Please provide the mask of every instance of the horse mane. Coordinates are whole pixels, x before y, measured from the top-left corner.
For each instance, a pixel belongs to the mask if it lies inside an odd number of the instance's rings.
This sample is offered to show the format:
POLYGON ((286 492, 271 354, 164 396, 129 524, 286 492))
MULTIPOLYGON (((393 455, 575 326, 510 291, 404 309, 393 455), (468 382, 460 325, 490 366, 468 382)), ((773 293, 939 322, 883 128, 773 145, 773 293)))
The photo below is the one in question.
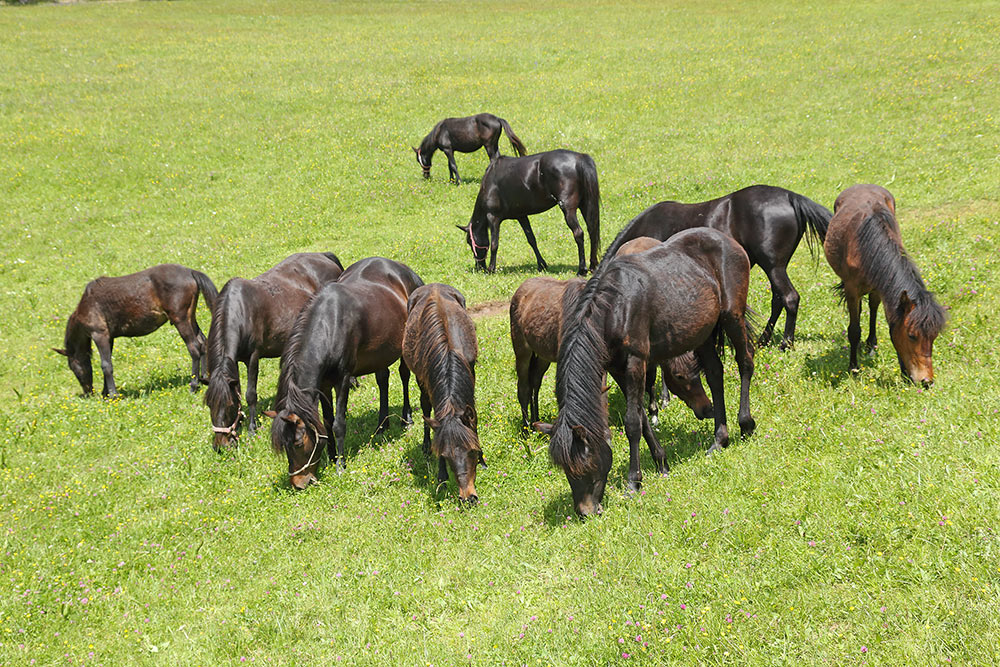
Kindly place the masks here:
POLYGON ((677 202, 671 200, 667 200, 650 205, 628 222, 619 232, 608 247, 600 261, 599 266, 606 264, 610 259, 615 257, 622 245, 633 238, 634 231, 633 230, 636 224, 647 212, 651 207, 668 203, 672 204, 677 202))
MULTIPOLYGON (((314 425, 321 424, 318 407, 319 392, 315 390, 304 390, 297 385, 296 380, 300 370, 299 358, 311 309, 319 294, 317 291, 303 307, 297 317, 280 361, 280 368, 277 392, 275 398, 275 411, 279 413, 285 412, 297 414, 307 424, 314 425)), ((279 454, 285 450, 279 437, 284 421, 280 416, 272 421, 272 449, 279 454)))
POLYGON ((606 410, 602 403, 604 399, 600 378, 604 375, 609 353, 603 335, 594 322, 595 316, 608 310, 613 302, 615 290, 601 289, 599 283, 604 271, 599 267, 577 298, 575 307, 564 321, 556 377, 556 395, 559 413, 550 443, 550 456, 554 463, 561 466, 574 476, 579 477, 598 468, 598 458, 592 454, 588 456, 573 446, 574 438, 566 430, 580 426, 593 440, 591 444, 600 456, 610 455, 604 439, 606 410))
POLYGON ((448 320, 444 315, 440 299, 436 299, 432 307, 426 307, 421 311, 419 325, 422 335, 416 340, 416 353, 426 364, 428 386, 434 387, 434 417, 441 424, 435 431, 432 447, 436 456, 450 456, 450 452, 442 451, 443 446, 450 450, 460 446, 465 450, 481 450, 476 432, 460 419, 468 406, 475 410, 475 394, 473 370, 468 362, 448 343, 451 339, 448 320))
POLYGON ((419 148, 421 154, 426 155, 428 159, 437 149, 437 143, 442 127, 443 121, 439 121, 429 133, 424 138, 421 142, 419 148))
POLYGON ((926 288, 918 269, 903 247, 890 236, 890 230, 895 229, 895 220, 887 209, 879 209, 861 223, 858 230, 859 253, 863 259, 863 270, 868 281, 879 291, 886 306, 887 317, 893 325, 899 322, 898 305, 901 294, 905 291, 915 307, 910 316, 912 324, 924 335, 936 336, 944 326, 946 318, 944 308, 938 304, 931 292, 926 288))
POLYGON ((85 354, 89 358, 92 353, 91 337, 87 328, 82 322, 75 310, 68 318, 64 335, 64 348, 70 357, 85 354))

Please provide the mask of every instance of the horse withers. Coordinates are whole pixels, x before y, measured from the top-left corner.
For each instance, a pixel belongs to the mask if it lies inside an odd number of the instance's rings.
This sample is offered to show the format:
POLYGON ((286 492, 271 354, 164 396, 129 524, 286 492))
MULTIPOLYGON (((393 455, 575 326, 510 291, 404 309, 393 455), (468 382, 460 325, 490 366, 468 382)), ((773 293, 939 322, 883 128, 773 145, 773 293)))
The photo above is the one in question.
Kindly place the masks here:
POLYGON ((499 139, 501 131, 505 131, 512 147, 519 157, 527 154, 525 146, 515 134, 506 120, 490 113, 482 113, 473 116, 457 118, 447 118, 439 122, 422 141, 419 148, 413 148, 425 179, 429 179, 432 159, 434 152, 440 149, 447 157, 449 169, 449 178, 459 185, 460 179, 453 152, 471 153, 485 147, 490 163, 499 156, 499 139))
POLYGON ((812 248, 815 241, 823 242, 832 213, 823 206, 801 195, 782 188, 765 185, 754 185, 710 201, 689 204, 667 201, 652 205, 637 216, 624 227, 609 247, 602 262, 615 256, 623 243, 639 237, 651 237, 662 241, 683 230, 698 227, 709 227, 727 234, 741 244, 753 265, 759 265, 767 276, 771 289, 771 313, 758 341, 758 347, 769 344, 782 309, 786 315, 784 333, 779 349, 792 348, 800 297, 787 275, 787 267, 803 235, 812 248))
POLYGON ((431 452, 439 458, 438 484, 447 484, 449 464, 455 474, 460 500, 473 504, 479 501, 475 486, 477 465, 486 466, 478 435, 477 416, 475 400, 475 367, 478 355, 478 348, 475 325, 467 313, 464 296, 452 286, 434 283, 417 288, 409 297, 408 314, 402 346, 402 359, 417 379, 424 422, 423 450, 428 456, 431 452), (430 436, 432 428, 434 432, 433 441, 430 436))
MULTIPOLYGON (((388 427, 388 394, 389 366, 400 359, 409 295, 423 283, 419 276, 404 264, 380 257, 373 257, 359 261, 347 268, 338 281, 325 284, 300 312, 281 360, 275 410, 263 413, 272 419, 271 439, 274 452, 287 454, 290 483, 295 489, 303 489, 315 481, 321 458, 321 441, 326 440, 328 454, 339 472, 344 471, 347 402, 354 377, 374 373, 380 395, 377 434, 388 427), (322 419, 316 404, 322 405, 322 419)), ((407 425, 412 423, 409 389, 410 370, 401 360, 398 370, 403 389, 402 422, 407 425)))
POLYGON ((719 348, 725 335, 733 346, 741 378, 739 421, 742 436, 748 437, 756 427, 749 405, 749 390, 753 369, 753 351, 745 318, 750 263, 743 248, 731 237, 711 229, 701 228, 684 231, 651 250, 614 259, 602 265, 577 298, 576 305, 565 321, 557 366, 556 395, 559 412, 554 424, 535 423, 537 429, 551 436, 550 456, 565 472, 571 488, 576 511, 583 516, 599 513, 612 461, 607 403, 603 396, 605 373, 609 372, 626 394, 625 430, 629 442, 630 458, 627 484, 630 491, 638 492, 642 481, 637 440, 644 437, 660 474, 668 473, 665 453, 650 425, 642 406, 648 366, 693 349, 711 389, 716 433, 709 454, 729 445, 719 348))
POLYGON ((112 354, 115 338, 146 336, 168 321, 174 325, 185 343, 192 360, 190 390, 196 392, 200 382, 206 382, 206 340, 196 321, 198 294, 202 293, 209 308, 213 309, 218 293, 213 283, 204 273, 176 264, 162 264, 129 275, 114 277, 102 276, 88 283, 76 308, 67 321, 63 349, 52 349, 67 358, 70 368, 78 380, 86 396, 93 393, 92 340, 100 355, 103 380, 102 396, 118 395, 113 373, 112 354))
POLYGON ((832 268, 842 281, 838 288, 847 307, 849 317, 848 336, 850 347, 849 369, 859 371, 857 354, 860 341, 861 300, 866 293, 869 297, 869 330, 866 346, 870 353, 877 347, 876 324, 878 305, 882 303, 902 375, 914 383, 929 386, 933 383, 932 347, 946 320, 945 311, 926 288, 919 271, 903 247, 899 225, 895 216, 895 199, 889 191, 877 185, 855 185, 843 191, 836 199, 824 246, 826 256, 832 268))
POLYGON ((477 269, 495 273, 500 223, 507 219, 517 219, 534 253, 539 271, 546 270, 547 264, 540 254, 528 216, 546 211, 558 205, 562 211, 566 223, 572 232, 578 249, 578 276, 587 274, 582 230, 577 220, 577 210, 581 211, 587 226, 590 244, 590 270, 597 266, 597 249, 600 244, 600 196, 596 166, 589 155, 566 150, 555 150, 518 158, 501 157, 491 162, 484 175, 469 223, 465 226, 455 225, 465 234, 465 241, 471 248, 477 269), (488 267, 486 263, 487 251, 491 257, 488 267))
POLYGON ((210 411, 213 435, 213 448, 217 451, 236 442, 241 420, 247 418, 247 432, 253 436, 257 427, 257 389, 260 359, 280 357, 291 334, 292 327, 300 310, 324 284, 337 280, 343 271, 343 266, 335 254, 328 252, 295 253, 253 279, 233 278, 226 283, 220 292, 208 338, 209 380, 204 400, 210 411), (246 397, 247 415, 243 413, 240 397, 240 381, 238 363, 246 365, 247 385, 246 397))

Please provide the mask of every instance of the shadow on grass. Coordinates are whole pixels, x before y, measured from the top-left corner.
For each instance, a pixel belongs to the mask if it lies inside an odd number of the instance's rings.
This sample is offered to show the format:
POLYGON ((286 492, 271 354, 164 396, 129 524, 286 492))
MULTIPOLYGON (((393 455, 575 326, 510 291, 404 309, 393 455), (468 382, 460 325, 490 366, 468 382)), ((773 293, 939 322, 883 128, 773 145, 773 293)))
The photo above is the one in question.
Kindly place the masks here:
POLYGON ((153 378, 143 385, 137 388, 118 388, 119 395, 125 398, 137 398, 147 396, 157 391, 166 390, 173 390, 182 387, 188 389, 192 375, 188 374, 179 373, 171 376, 161 376, 153 378))
POLYGON ((545 271, 539 271, 535 262, 530 262, 514 265, 505 265, 501 266, 499 263, 499 252, 498 254, 498 272, 511 274, 518 273, 528 273, 534 275, 547 275, 571 272, 575 274, 578 267, 576 264, 557 264, 549 263, 545 271))
MULTIPOLYGON (((837 388, 845 381, 851 379, 854 374, 849 369, 849 349, 838 346, 819 356, 808 355, 803 365, 802 376, 806 379, 822 382, 833 388, 837 388)), ((870 372, 877 367, 876 356, 877 352, 866 353, 863 344, 859 350, 859 363, 863 372, 870 372)))

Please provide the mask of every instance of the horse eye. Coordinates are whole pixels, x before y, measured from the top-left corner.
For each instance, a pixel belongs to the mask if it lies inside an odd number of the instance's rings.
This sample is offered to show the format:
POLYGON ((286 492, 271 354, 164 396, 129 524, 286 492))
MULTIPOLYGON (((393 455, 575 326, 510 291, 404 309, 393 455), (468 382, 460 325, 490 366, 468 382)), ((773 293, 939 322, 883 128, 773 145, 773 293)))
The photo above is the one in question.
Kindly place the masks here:
POLYGON ((917 336, 912 334, 908 334, 909 338, 912 342, 916 342, 917 340, 917 336))

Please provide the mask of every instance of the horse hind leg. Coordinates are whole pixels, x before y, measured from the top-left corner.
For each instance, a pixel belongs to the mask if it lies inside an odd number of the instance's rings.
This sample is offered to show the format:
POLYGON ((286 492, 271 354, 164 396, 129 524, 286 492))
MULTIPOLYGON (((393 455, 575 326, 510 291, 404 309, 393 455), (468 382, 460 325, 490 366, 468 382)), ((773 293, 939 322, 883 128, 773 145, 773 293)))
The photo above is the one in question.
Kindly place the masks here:
POLYGON ((200 333, 192 323, 190 319, 181 319, 173 322, 174 325, 184 342, 187 348, 192 361, 192 376, 190 382, 190 392, 196 393, 201 383, 201 375, 202 361, 205 351, 205 346, 203 342, 204 337, 199 338, 200 333))
POLYGON ((786 267, 779 266, 773 268, 768 274, 772 292, 772 306, 770 318, 759 340, 759 346, 769 344, 774 326, 782 309, 785 311, 786 317, 783 338, 779 346, 780 350, 784 351, 793 347, 794 341, 794 331, 796 323, 800 297, 788 277, 786 267))
MULTIPOLYGON (((577 217, 577 208, 574 202, 571 206, 569 203, 559 205, 563 212, 565 221, 572 233, 578 249, 578 267, 577 276, 585 276, 587 273, 587 266, 585 262, 584 239, 584 234, 579 224, 577 217)), ((592 246, 592 254, 595 253, 592 246)))
POLYGON ((409 391, 409 384, 411 372, 405 362, 400 357, 398 371, 402 386, 403 396, 403 404, 401 418, 405 428, 412 426, 413 422, 409 391))
POLYGON ((706 453, 711 454, 729 445, 729 439, 725 408, 724 391, 722 378, 723 372, 721 361, 711 338, 694 351, 706 377, 712 397, 715 425, 715 440, 706 453))
POLYGON ((742 439, 750 437, 756 428, 756 423, 750 412, 749 393, 750 385, 754 369, 753 351, 747 335, 746 324, 743 317, 738 314, 730 315, 723 315, 723 326, 727 336, 734 348, 741 381, 738 420, 740 426, 742 439))
POLYGON ((389 369, 386 368, 375 372, 376 381, 379 391, 379 403, 378 424, 374 435, 382 434, 388 427, 388 393, 389 369))

